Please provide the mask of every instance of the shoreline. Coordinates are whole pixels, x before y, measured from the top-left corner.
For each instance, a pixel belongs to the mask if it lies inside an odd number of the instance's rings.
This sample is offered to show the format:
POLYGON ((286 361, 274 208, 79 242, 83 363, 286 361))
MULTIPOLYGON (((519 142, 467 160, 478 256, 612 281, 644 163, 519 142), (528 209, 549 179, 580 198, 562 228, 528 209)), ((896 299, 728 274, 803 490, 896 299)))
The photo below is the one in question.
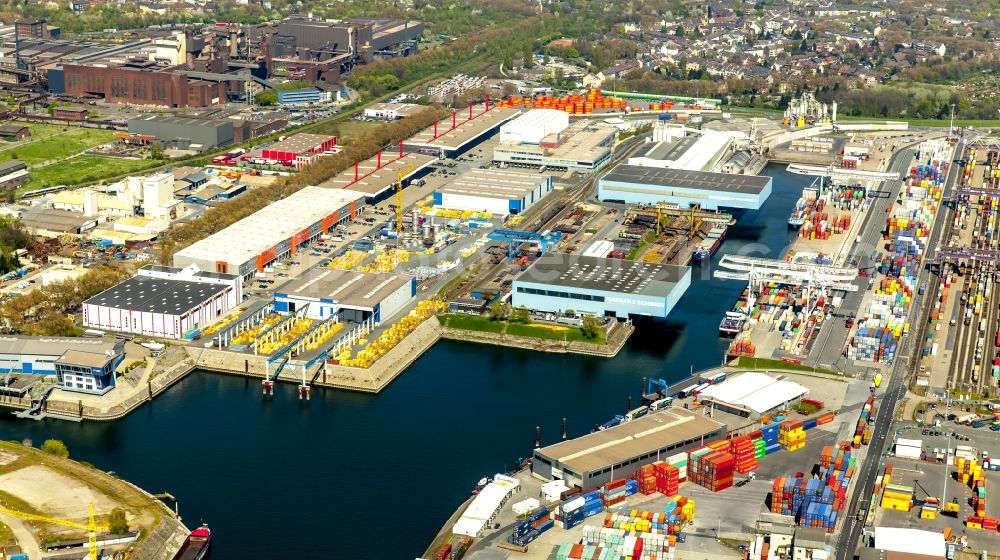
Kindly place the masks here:
MULTIPOLYGON (((388 386, 440 340, 454 340, 539 351, 608 358, 616 357, 635 329, 631 323, 619 323, 610 329, 609 344, 598 345, 580 342, 563 342, 508 335, 492 339, 489 334, 441 327, 434 317, 425 321, 368 369, 326 363, 304 380, 308 386, 376 394, 388 386)), ((131 391, 120 399, 103 405, 101 397, 58 390, 47 400, 37 420, 47 418, 78 422, 86 420, 104 422, 119 420, 166 391, 195 371, 246 377, 264 380, 268 371, 267 356, 246 355, 223 350, 185 346, 174 346, 158 362, 176 360, 158 372, 159 364, 156 360, 147 367, 150 371, 144 373, 145 383, 131 384, 123 381, 118 388, 131 391)), ((30 398, 0 397, 0 408, 21 414, 31 408, 30 398)), ((271 379, 291 384, 304 384, 294 364, 271 379)))

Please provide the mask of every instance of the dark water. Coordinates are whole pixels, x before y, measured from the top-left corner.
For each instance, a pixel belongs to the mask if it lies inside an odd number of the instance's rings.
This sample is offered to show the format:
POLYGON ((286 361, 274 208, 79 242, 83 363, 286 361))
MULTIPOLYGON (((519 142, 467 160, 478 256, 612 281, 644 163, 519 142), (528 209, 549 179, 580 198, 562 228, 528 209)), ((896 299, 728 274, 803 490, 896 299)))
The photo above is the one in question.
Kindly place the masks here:
MULTIPOLYGON (((0 438, 11 440, 58 438, 66 441, 74 457, 114 472, 152 492, 168 491, 179 498, 181 513, 188 526, 209 521, 215 537, 213 560, 247 558, 280 550, 282 558, 412 558, 419 555, 479 477, 509 468, 516 457, 531 453, 535 425, 541 426, 543 445, 558 440, 561 417, 567 417, 571 437, 625 410, 628 394, 638 403, 642 376, 679 380, 690 372, 719 364, 727 344, 716 336, 719 319, 743 289, 742 283, 710 280, 707 265, 695 269, 692 286, 666 323, 644 322, 616 360, 600 360, 441 341, 379 396, 319 390, 307 404, 298 401, 294 386, 279 384, 273 401, 261 400, 259 381, 204 373, 192 375, 152 403, 116 423, 20 422, 0 415, 0 438)), ((770 166, 765 172, 775 177, 774 192, 762 211, 743 213, 712 263, 724 252, 780 257, 791 238, 785 220, 807 179, 770 166)))

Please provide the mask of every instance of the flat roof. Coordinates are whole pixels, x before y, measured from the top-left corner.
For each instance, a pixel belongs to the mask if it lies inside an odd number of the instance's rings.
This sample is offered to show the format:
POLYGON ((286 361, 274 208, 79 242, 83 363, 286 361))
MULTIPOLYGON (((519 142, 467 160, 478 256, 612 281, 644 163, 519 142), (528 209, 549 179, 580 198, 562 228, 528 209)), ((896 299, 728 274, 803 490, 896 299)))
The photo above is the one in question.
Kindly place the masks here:
POLYGON ((946 553, 945 541, 942 533, 938 531, 929 531, 907 528, 885 527, 874 527, 874 548, 882 550, 901 553, 918 554, 944 558, 946 553))
POLYGON ((342 305, 370 309, 382 302, 385 298, 402 286, 411 282, 412 277, 398 274, 367 273, 355 271, 344 271, 325 268, 313 268, 276 290, 276 296, 280 294, 290 297, 302 297, 320 299, 329 299, 342 305))
POLYGON ((321 148, 324 143, 335 138, 334 136, 330 136, 307 133, 297 133, 278 142, 270 144, 263 149, 268 150, 295 153, 302 153, 321 148))
POLYGON ((417 114, 427 108, 423 105, 412 103, 386 103, 384 102, 371 105, 365 109, 365 111, 380 112, 394 112, 399 115, 404 116, 411 116, 417 114))
POLYGON ((719 191, 758 195, 765 190, 771 179, 767 177, 696 171, 665 168, 657 168, 623 164, 616 167, 604 176, 601 181, 615 182, 699 190, 719 191))
POLYGON ((456 128, 451 129, 451 118, 447 117, 438 121, 438 137, 434 138, 434 125, 429 127, 406 140, 404 144, 414 147, 441 148, 447 150, 456 150, 467 143, 510 120, 521 113, 521 109, 495 106, 486 111, 483 104, 473 105, 473 119, 468 120, 468 108, 456 110, 456 128))
POLYGON ((228 289, 226 285, 204 282, 199 282, 142 276, 135 276, 85 301, 88 304, 132 311, 180 315, 212 299, 228 289))
POLYGON ((321 183, 320 187, 329 188, 344 189, 361 193, 368 197, 375 197, 394 187, 397 181, 397 174, 412 165, 414 169, 403 176, 404 181, 435 161, 436 157, 424 154, 412 153, 405 153, 402 158, 398 158, 398 152, 384 152, 382 158, 383 164, 381 168, 376 167, 378 163, 377 156, 359 163, 358 181, 354 181, 354 168, 349 168, 336 176, 321 183))
POLYGON ((28 355, 59 356, 70 349, 93 353, 120 352, 125 342, 103 338, 65 337, 17 336, 0 336, 0 354, 15 355, 28 355))
POLYGON ((725 425, 709 417, 683 409, 668 408, 613 427, 539 449, 536 453, 555 460, 581 474, 598 470, 680 442, 700 437, 725 427, 725 425))
POLYGON ((537 173, 525 173, 494 169, 469 169, 437 190, 446 193, 509 200, 522 198, 547 182, 548 177, 537 173))
POLYGON ((307 228, 333 213, 363 198, 363 194, 344 190, 307 186, 292 194, 271 204, 222 230, 175 253, 175 262, 178 257, 208 261, 222 261, 238 266, 282 242, 291 239, 293 235, 307 228))
POLYGON ((688 267, 632 261, 620 259, 606 258, 551 252, 547 252, 534 261, 515 281, 520 281, 601 291, 663 297, 669 296, 673 288, 689 271, 688 267))
POLYGON ((90 352, 77 350, 66 350, 55 362, 65 364, 78 365, 98 368, 103 367, 111 356, 101 353, 90 352))
POLYGON ((610 125, 585 121, 581 121, 585 126, 576 126, 572 125, 562 133, 571 135, 563 143, 550 150, 548 157, 566 159, 573 159, 583 162, 594 162, 612 149, 610 145, 606 146, 599 145, 608 140, 609 136, 617 134, 618 129, 610 125))

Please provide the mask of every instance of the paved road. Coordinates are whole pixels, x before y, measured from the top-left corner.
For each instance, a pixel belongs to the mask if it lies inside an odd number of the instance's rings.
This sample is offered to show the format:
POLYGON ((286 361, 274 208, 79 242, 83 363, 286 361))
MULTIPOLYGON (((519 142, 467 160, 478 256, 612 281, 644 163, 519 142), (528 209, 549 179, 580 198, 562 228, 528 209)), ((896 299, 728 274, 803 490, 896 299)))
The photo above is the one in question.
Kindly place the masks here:
MULTIPOLYGON (((885 452, 892 440, 890 436, 894 414, 900 400, 905 394, 907 381, 911 372, 911 359, 912 336, 906 336, 900 343, 896 359, 891 367, 889 380, 878 400, 875 427, 871 442, 856 477, 855 486, 845 507, 847 518, 835 545, 835 560, 851 560, 860 541, 864 525, 857 520, 856 513, 860 505, 867 505, 885 452)), ((950 227, 950 212, 944 211, 936 218, 928 243, 928 254, 932 254, 939 240, 944 227, 950 227)), ((911 306, 910 317, 924 317, 925 296, 915 295, 911 306)), ((946 180, 946 195, 954 186, 958 166, 952 165, 946 180)), ((918 278, 918 284, 923 285, 928 281, 929 269, 925 266, 918 278)), ((959 143, 956 153, 962 153, 963 146, 959 143)), ((914 366, 919 360, 913 359, 914 366)), ((918 344, 916 351, 920 352, 918 344)))
MULTIPOLYGON (((865 212, 864 222, 860 231, 861 243, 854 242, 846 263, 856 262, 859 269, 864 269, 873 272, 877 262, 871 260, 871 255, 879 251, 882 244, 881 234, 887 213, 886 208, 896 201, 902 182, 898 180, 881 182, 877 191, 878 195, 865 212)), ((822 328, 807 361, 819 367, 835 370, 845 370, 847 365, 842 353, 847 341, 849 330, 844 328, 822 328)), ((867 289, 868 278, 859 277, 853 282, 859 289, 855 292, 846 292, 840 309, 858 311, 867 289)), ((914 149, 905 149, 894 154, 888 170, 903 175, 913 161, 914 149)))

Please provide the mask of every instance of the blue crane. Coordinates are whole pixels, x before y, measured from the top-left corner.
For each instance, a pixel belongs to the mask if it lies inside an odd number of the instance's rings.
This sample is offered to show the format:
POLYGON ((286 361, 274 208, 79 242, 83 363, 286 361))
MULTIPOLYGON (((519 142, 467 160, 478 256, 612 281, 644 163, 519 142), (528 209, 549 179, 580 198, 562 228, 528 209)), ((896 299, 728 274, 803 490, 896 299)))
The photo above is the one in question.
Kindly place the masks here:
POLYGON ((496 229, 487 234, 488 239, 508 243, 508 259, 514 259, 521 244, 526 243, 537 243, 540 247, 542 253, 552 250, 562 238, 562 232, 557 232, 547 231, 540 233, 516 230, 496 229))

